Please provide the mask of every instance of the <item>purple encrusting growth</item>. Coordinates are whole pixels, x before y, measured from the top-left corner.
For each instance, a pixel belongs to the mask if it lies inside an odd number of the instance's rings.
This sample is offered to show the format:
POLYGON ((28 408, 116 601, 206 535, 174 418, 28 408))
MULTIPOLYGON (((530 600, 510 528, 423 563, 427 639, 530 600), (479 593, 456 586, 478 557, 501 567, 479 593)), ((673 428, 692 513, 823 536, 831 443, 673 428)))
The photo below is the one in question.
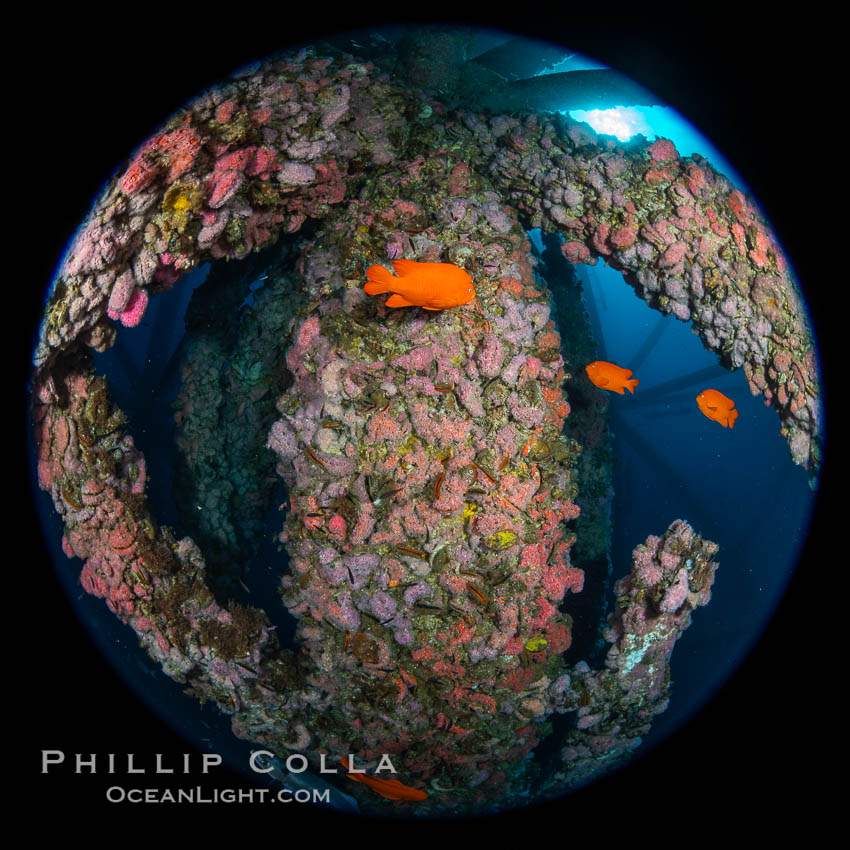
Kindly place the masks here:
POLYGON ((677 519, 660 538, 652 535, 632 552, 632 573, 616 582, 617 609, 609 617, 605 639, 611 645, 603 668, 594 672, 584 663, 576 664, 570 678, 559 681, 557 690, 562 704, 558 711, 577 709, 578 721, 561 752, 562 766, 547 783, 553 795, 562 791, 564 786, 577 787, 620 764, 648 732, 653 718, 667 709, 670 691, 669 661, 676 641, 690 624, 692 611, 708 603, 717 565, 712 559, 719 547, 699 537, 687 523, 677 519))
POLYGON ((693 330, 729 369, 743 367, 752 392, 776 407, 794 462, 816 470, 820 463, 821 407, 816 354, 807 316, 788 262, 759 209, 698 154, 683 158, 669 140, 661 139, 642 148, 630 145, 628 154, 612 137, 598 137, 591 129, 560 116, 486 119, 470 113, 462 119, 488 156, 488 174, 506 197, 529 217, 530 225, 563 233, 562 253, 570 262, 595 264, 599 258, 623 272, 624 279, 652 306, 693 324, 693 330))
MULTIPOLYGON (((279 470, 290 488, 291 507, 282 536, 295 568, 282 582, 284 602, 301 620, 298 635, 317 668, 306 673, 327 693, 337 712, 312 746, 332 748, 343 737, 362 758, 406 744, 408 768, 424 780, 452 782, 453 796, 427 804, 467 811, 510 793, 520 774, 509 775, 498 765, 517 764, 538 743, 540 724, 553 708, 544 688, 563 665, 561 655, 571 641, 569 626, 556 609, 561 598, 582 588, 583 574, 569 563, 570 540, 560 523, 578 513, 568 496, 570 449, 560 432, 569 408, 558 385, 564 371, 557 334, 542 302, 546 295, 527 258, 528 242, 515 220, 507 235, 481 213, 491 193, 463 197, 470 223, 460 244, 474 256, 491 255, 490 282, 478 281, 478 302, 423 318, 416 310, 392 311, 363 293, 354 268, 399 225, 398 216, 415 218, 422 257, 449 260, 442 246, 453 239, 452 205, 443 201, 458 165, 430 155, 386 171, 374 184, 371 204, 355 201, 329 218, 304 256, 304 292, 322 287, 324 270, 337 266, 351 289, 297 322, 287 360, 296 382, 277 403, 283 417, 270 429, 269 444, 280 456, 279 470), (391 681, 397 688, 369 719, 362 706, 391 681), (506 377, 491 356, 494 349, 516 353, 516 372, 506 377), (337 623, 349 600, 361 616, 358 628, 342 630, 337 623), (483 379, 476 363, 490 356, 493 374, 483 379), (352 472, 338 472, 328 460, 348 458, 352 472), (331 434, 332 455, 318 451, 324 433, 331 434), (474 793, 462 790, 471 771, 477 776, 474 793), (401 187, 423 200, 398 202, 401 187), (370 557, 366 580, 354 565, 370 557), (522 577, 510 578, 513 563, 523 565, 522 577), (326 540, 334 539, 339 558, 329 555, 326 540)), ((269 734, 269 721, 258 716, 252 736, 269 734)))
MULTIPOLYGON (((405 109, 416 96, 374 74, 371 65, 335 65, 331 60, 304 55, 263 65, 253 76, 210 91, 141 147, 114 190, 102 195, 66 257, 40 335, 34 361, 40 369, 78 338, 100 351, 114 342, 113 318, 130 327, 140 321, 151 293, 171 287, 183 273, 209 257, 241 257, 273 240, 276 234, 297 231, 308 217, 319 217, 345 197, 348 162, 361 154, 380 166, 399 155, 389 138, 406 138, 405 109)), ((455 190, 447 216, 454 227, 470 228, 479 217, 498 233, 507 233, 508 218, 501 205, 508 201, 535 225, 564 234, 563 255, 575 263, 595 263, 599 257, 624 272, 625 279, 653 306, 694 323, 694 329, 727 366, 744 368, 752 390, 776 406, 795 462, 818 467, 821 418, 816 356, 805 312, 786 259, 757 207, 698 155, 682 158, 669 139, 627 148, 563 116, 484 117, 467 112, 452 129, 494 184, 474 210, 455 190)), ((403 254, 415 246, 416 238, 404 230, 407 201, 398 200, 394 212, 401 227, 389 233, 403 254)), ((470 180, 465 162, 453 179, 453 190, 470 180)))
MULTIPOLYGON (((811 336, 787 263, 756 207, 699 157, 682 158, 669 141, 623 146, 563 117, 453 113, 353 58, 330 60, 302 50, 205 93, 148 140, 95 204, 60 269, 34 357, 33 400, 39 479, 65 522, 64 551, 83 560, 80 582, 131 628, 167 674, 231 716, 234 733, 282 754, 295 749, 311 758, 354 752, 362 764, 392 752, 408 783, 429 790, 423 813, 481 812, 530 792, 525 760, 547 733, 552 712, 576 711, 576 727, 561 744, 562 763, 544 791, 580 784, 633 748, 667 700, 666 661, 693 608, 708 601, 714 549, 681 521, 634 551, 632 575, 619 583, 605 668, 564 664, 573 623, 558 610, 567 594, 581 592, 585 575, 571 562, 578 445, 560 432, 571 410, 561 385, 576 369, 549 315, 549 292, 534 271, 524 228, 535 225, 563 234, 562 253, 572 263, 606 259, 653 306, 687 320, 727 365, 744 368, 752 388, 776 406, 795 461, 817 467, 820 426, 817 372, 811 336), (264 611, 215 600, 201 549, 157 524, 146 501, 146 464, 85 350, 110 348, 118 328, 138 325, 148 303, 200 262, 242 257, 300 229, 309 218, 321 223, 296 263, 286 328, 234 363, 234 380, 247 405, 260 397, 263 345, 283 347, 291 387, 273 390, 277 409, 265 443, 290 491, 281 541, 290 555, 290 571, 280 580, 283 599, 298 622, 298 654, 282 649, 264 611), (361 290, 367 265, 399 258, 455 263, 470 272, 479 297, 464 307, 425 316, 418 309, 390 310, 361 290)), ((191 455, 217 423, 191 407, 217 390, 201 375, 204 348, 198 347, 179 409, 191 455)), ((376 811, 395 805, 358 787, 362 807, 376 811)), ((214 530, 232 539, 222 512, 214 530)))

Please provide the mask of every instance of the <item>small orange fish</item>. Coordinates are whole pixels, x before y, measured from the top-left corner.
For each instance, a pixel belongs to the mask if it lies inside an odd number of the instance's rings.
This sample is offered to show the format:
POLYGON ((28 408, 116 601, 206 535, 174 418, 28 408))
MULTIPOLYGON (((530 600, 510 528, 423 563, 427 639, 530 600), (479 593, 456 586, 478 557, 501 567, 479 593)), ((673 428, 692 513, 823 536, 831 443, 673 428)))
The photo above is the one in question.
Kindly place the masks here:
MULTIPOLYGON (((397 801, 419 801, 427 799, 427 793, 423 791, 407 786, 395 779, 382 779, 364 774, 348 773, 348 778, 366 785, 384 798, 397 801)), ((348 759, 343 757, 341 761, 344 768, 349 771, 348 759)))
POLYGON ((372 265, 366 273, 369 280, 364 286, 365 293, 372 295, 388 292, 394 293, 386 302, 387 307, 419 306, 432 311, 445 309, 465 304, 475 298, 475 291, 469 274, 463 269, 453 264, 432 262, 420 262, 404 259, 392 261, 397 278, 381 265, 372 265))
POLYGON ((612 363, 604 361, 595 361, 586 366, 586 373, 593 384, 602 389, 616 392, 623 395, 626 388, 634 395, 634 387, 639 384, 639 379, 629 379, 633 373, 631 370, 620 367, 612 363))
POLYGON ((734 401, 718 391, 713 389, 708 389, 697 395, 696 400, 700 410, 707 418, 720 423, 724 427, 733 427, 738 415, 738 411, 734 409, 734 401))

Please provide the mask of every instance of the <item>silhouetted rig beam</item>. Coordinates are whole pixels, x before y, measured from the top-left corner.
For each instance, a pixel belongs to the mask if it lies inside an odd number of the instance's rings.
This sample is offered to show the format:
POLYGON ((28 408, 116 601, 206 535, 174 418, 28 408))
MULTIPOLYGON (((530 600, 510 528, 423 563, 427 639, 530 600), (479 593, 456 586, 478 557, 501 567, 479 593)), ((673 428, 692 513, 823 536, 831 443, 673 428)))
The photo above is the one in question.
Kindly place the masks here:
POLYGON ((573 53, 562 46, 517 37, 510 39, 475 57, 472 61, 481 64, 508 81, 530 78, 554 67, 569 58, 573 53))
POLYGON ((666 316, 658 316, 655 326, 645 338, 641 346, 633 357, 628 359, 629 367, 636 373, 657 345, 669 323, 666 316))
POLYGON ((705 389, 706 382, 716 382, 728 377, 731 373, 725 370, 717 364, 703 368, 650 387, 641 386, 640 391, 633 400, 633 406, 641 407, 655 404, 659 402, 668 403, 671 399, 671 394, 691 388, 695 388, 700 391, 705 389))
POLYGON ((595 69, 548 74, 509 83, 507 89, 507 100, 498 107, 494 105, 490 108, 555 112, 560 111, 604 109, 627 106, 663 106, 667 105, 661 98, 618 72, 608 69, 595 69))
POLYGON ((611 410, 612 430, 617 438, 629 444, 635 454, 640 457, 651 467, 656 478, 654 490, 658 491, 668 488, 668 492, 676 493, 676 504, 682 506, 678 513, 695 516, 711 516, 712 506, 707 504, 688 487, 682 477, 681 472, 676 470, 652 442, 641 435, 625 421, 621 414, 611 410))

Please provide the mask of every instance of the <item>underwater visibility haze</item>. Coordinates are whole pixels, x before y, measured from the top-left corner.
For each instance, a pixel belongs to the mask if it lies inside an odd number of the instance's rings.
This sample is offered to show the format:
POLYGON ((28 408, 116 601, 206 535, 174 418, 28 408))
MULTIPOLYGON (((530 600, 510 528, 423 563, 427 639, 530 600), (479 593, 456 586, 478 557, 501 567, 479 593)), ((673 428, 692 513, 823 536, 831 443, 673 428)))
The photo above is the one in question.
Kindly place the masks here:
POLYGON ((44 533, 70 600, 111 662, 139 682, 153 707, 195 742, 242 770, 251 751, 263 750, 269 781, 292 791, 319 792, 336 811, 391 817, 490 815, 561 797, 608 774, 685 722, 732 675, 775 611, 805 539, 822 460, 823 432, 818 357, 806 307, 788 257, 732 164, 658 97, 609 68, 560 46, 492 31, 423 26, 338 35, 256 62, 199 95, 144 141, 105 186, 70 244, 46 299, 31 377, 32 463, 44 533))

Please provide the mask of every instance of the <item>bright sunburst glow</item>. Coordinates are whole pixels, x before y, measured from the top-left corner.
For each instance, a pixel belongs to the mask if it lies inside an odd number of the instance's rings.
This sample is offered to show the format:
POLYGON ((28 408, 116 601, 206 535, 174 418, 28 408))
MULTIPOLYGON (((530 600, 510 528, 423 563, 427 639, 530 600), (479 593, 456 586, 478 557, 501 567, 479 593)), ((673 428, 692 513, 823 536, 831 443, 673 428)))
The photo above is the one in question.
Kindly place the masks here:
POLYGON ((639 133, 647 136, 654 135, 642 112, 635 108, 618 107, 613 109, 577 110, 570 111, 569 115, 576 120, 587 123, 598 133, 612 135, 620 140, 624 141, 639 133))

